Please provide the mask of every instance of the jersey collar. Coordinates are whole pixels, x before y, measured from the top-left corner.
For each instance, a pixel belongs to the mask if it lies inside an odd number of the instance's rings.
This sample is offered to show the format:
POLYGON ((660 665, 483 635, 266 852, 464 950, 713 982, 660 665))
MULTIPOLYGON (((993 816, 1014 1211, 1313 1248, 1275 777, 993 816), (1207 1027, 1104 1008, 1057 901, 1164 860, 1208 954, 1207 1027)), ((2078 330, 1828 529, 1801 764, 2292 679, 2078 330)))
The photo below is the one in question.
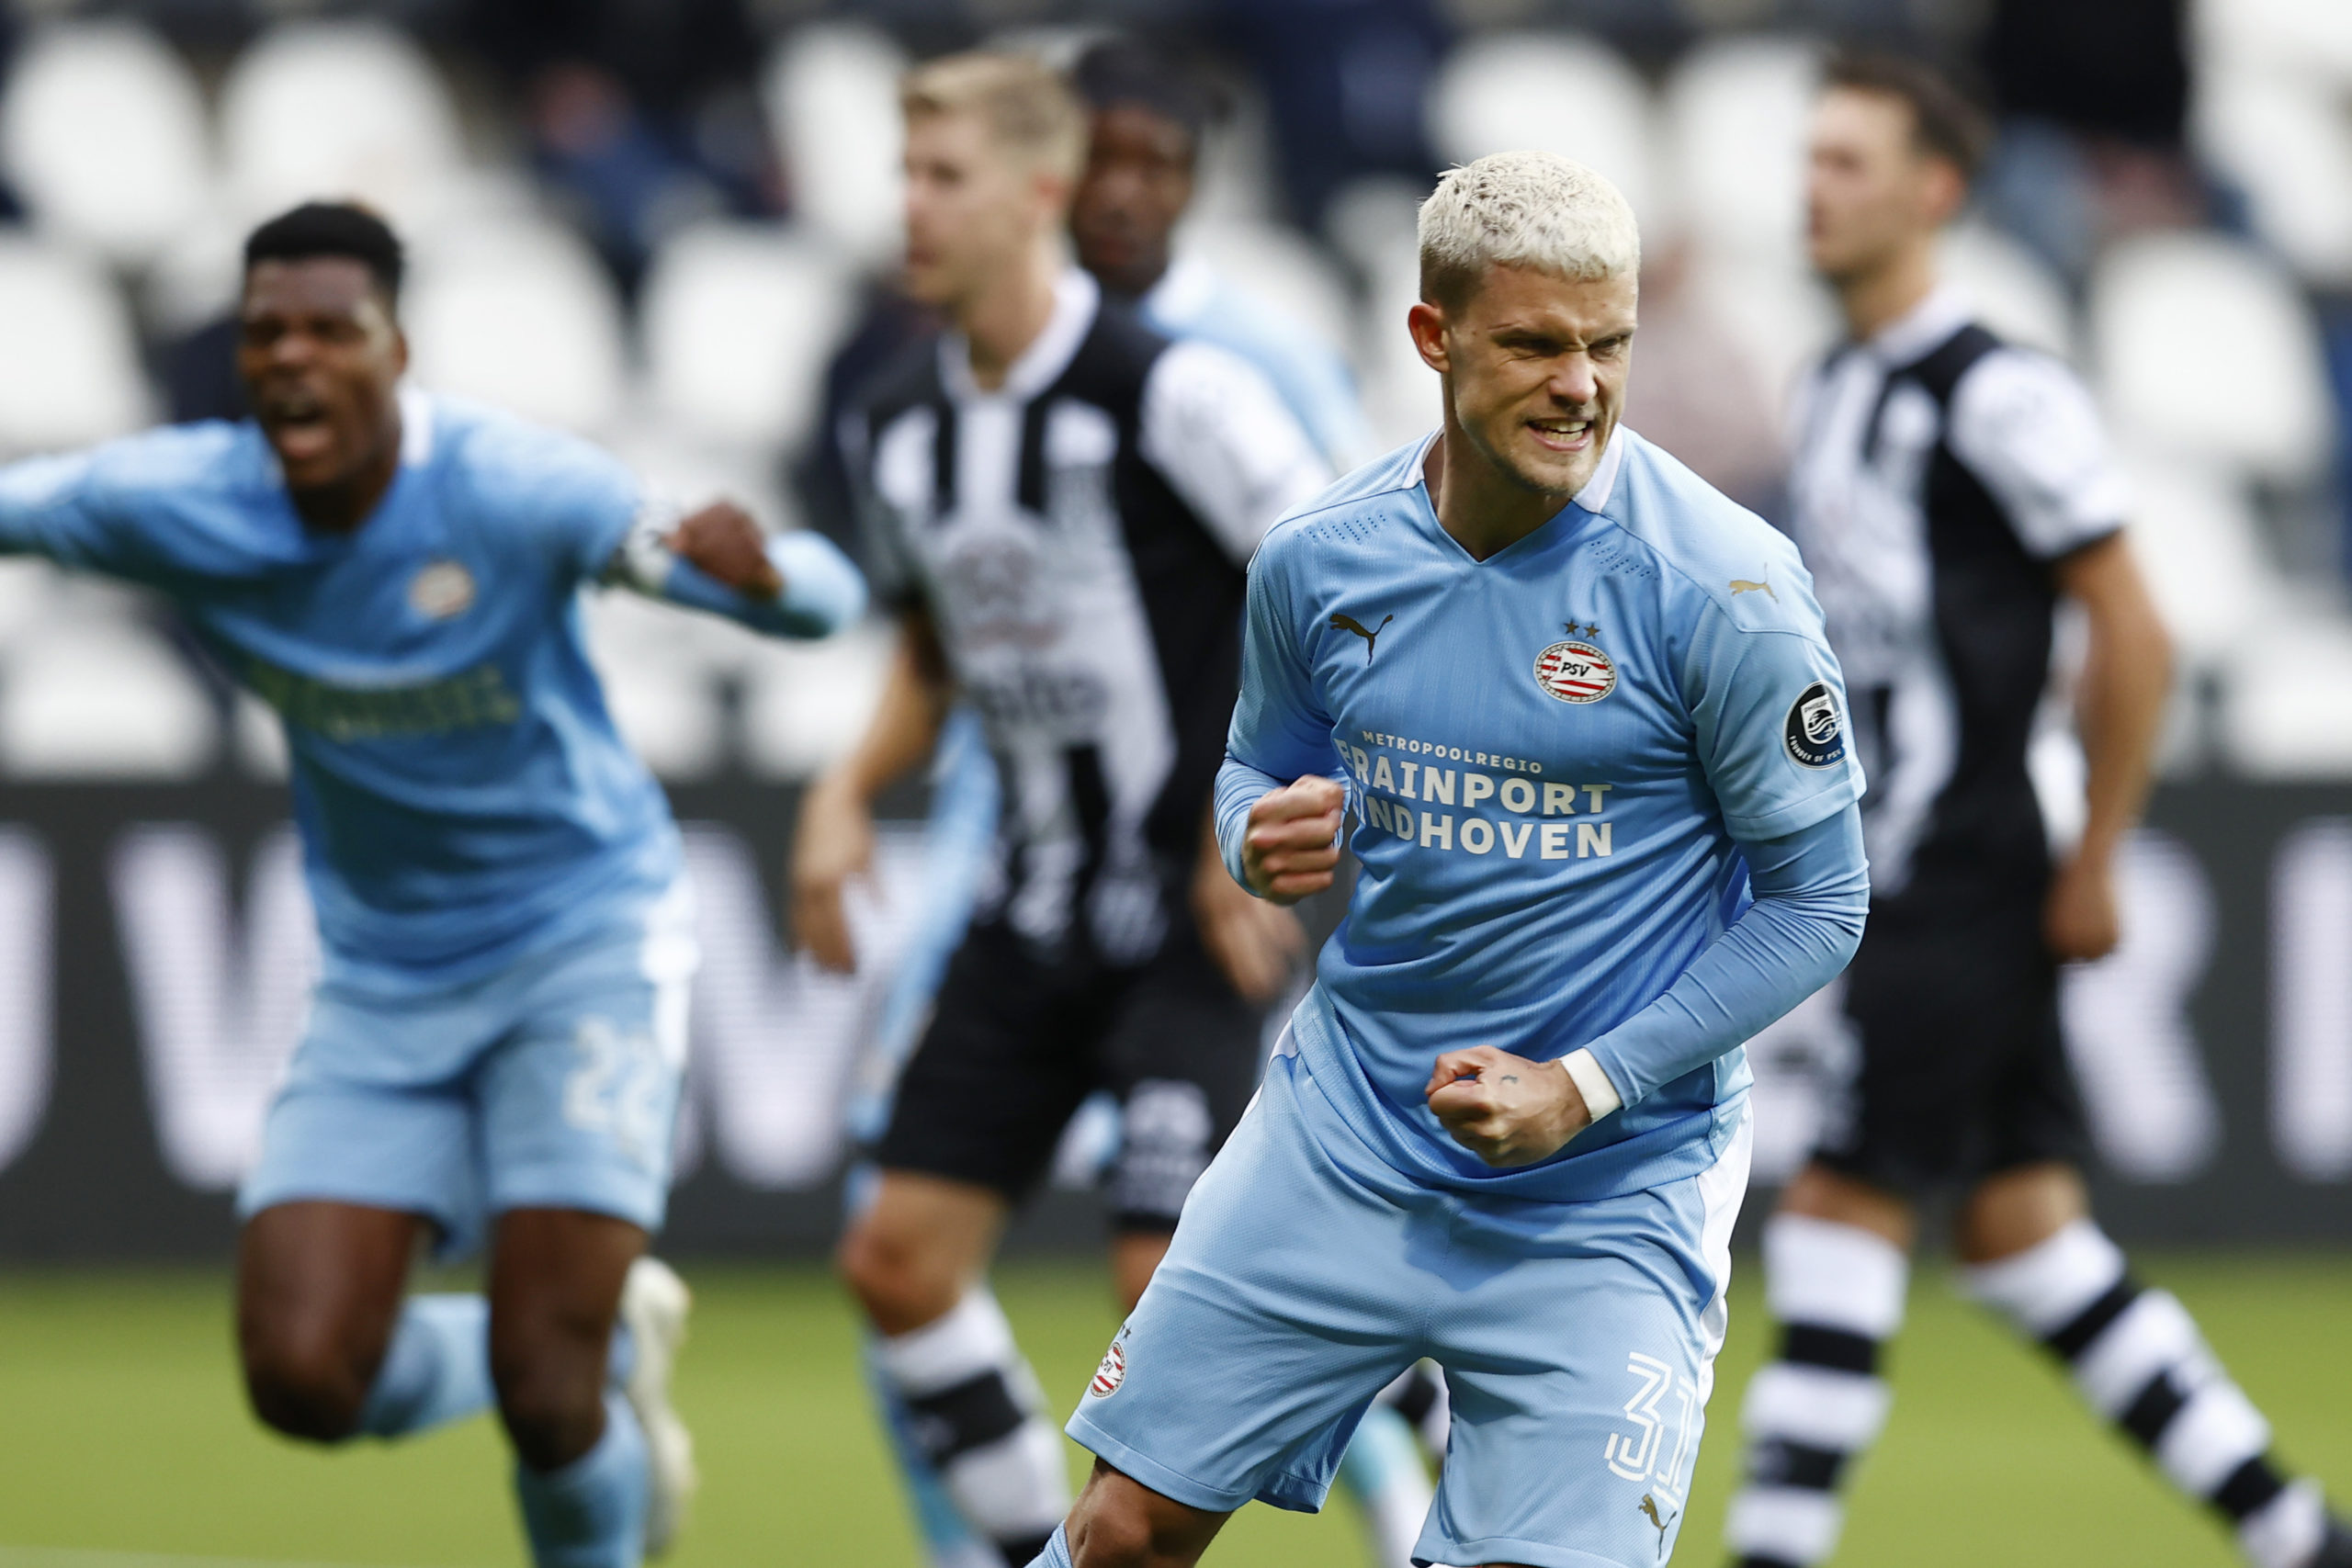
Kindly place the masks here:
POLYGON ((1588 482, 1572 499, 1573 504, 1589 513, 1599 514, 1604 512, 1611 499, 1623 462, 1626 433, 1622 421, 1615 426, 1592 476, 1588 482))
POLYGON ((1055 305, 1045 328, 1010 367, 1002 386, 992 392, 980 389, 971 374, 969 341, 960 332, 944 334, 939 345, 941 378, 950 397, 960 402, 993 396, 1024 401, 1034 398, 1055 382, 1068 367, 1093 322, 1100 306, 1100 288, 1093 278, 1080 268, 1067 268, 1055 282, 1055 305))
MULTIPOLYGON (((1570 502, 1532 533, 1489 559, 1517 551, 1530 541, 1551 533, 1562 514, 1571 508, 1600 517, 1611 501, 1622 467, 1629 432, 1621 421, 1614 430, 1591 479, 1571 498, 1570 502)), ((1440 522, 1435 512, 1435 499, 1427 482, 1427 459, 1433 445, 1442 437, 1442 429, 1430 433, 1412 451, 1408 471, 1412 477, 1411 491, 1418 495, 1428 527, 1460 553, 1464 560, 1470 558, 1440 522)))
POLYGON ((422 468, 431 461, 435 442, 435 409, 434 400, 420 389, 404 383, 399 389, 398 398, 402 424, 401 463, 403 468, 422 468))
POLYGON ((1910 364, 1941 344, 1973 318, 1968 302, 1961 290, 1949 283, 1939 286, 1907 313, 1880 330, 1868 343, 1869 351, 1885 366, 1897 367, 1910 364))

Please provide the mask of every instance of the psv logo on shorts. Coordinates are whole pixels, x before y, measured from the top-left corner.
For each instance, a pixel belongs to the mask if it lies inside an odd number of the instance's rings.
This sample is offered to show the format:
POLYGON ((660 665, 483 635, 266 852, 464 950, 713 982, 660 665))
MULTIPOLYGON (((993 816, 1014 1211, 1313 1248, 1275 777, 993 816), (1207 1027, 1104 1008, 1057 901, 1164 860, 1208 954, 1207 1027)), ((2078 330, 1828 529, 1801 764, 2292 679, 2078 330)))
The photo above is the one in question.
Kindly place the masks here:
POLYGON ((1617 675, 1612 660, 1594 644, 1577 639, 1550 644, 1537 658, 1532 668, 1536 682, 1546 694, 1563 702, 1580 705, 1596 702, 1608 695, 1616 684, 1617 675))
POLYGON ((1091 1381, 1087 1391, 1090 1397, 1106 1397, 1114 1393, 1123 1383, 1126 1370, 1123 1330, 1121 1335, 1111 1343, 1091 1381))

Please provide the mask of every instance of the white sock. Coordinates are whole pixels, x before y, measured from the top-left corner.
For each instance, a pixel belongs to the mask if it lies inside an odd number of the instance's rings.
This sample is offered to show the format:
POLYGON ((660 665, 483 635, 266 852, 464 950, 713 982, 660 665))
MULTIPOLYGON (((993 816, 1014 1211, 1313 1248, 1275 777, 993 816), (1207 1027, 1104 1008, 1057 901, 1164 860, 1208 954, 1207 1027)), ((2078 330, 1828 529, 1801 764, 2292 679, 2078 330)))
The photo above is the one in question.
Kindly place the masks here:
POLYGON ((976 1286, 944 1316, 908 1334, 880 1338, 876 1347, 876 1368, 909 1406, 916 1437, 936 1468, 956 1506, 975 1531, 996 1544, 1011 1563, 1023 1564, 1038 1554, 1070 1506, 1058 1432, 1042 1416, 1043 1399, 1032 1372, 1018 1353, 1008 1321, 988 1289, 976 1286))
POLYGON ((1768 1307, 1784 1327, 1779 1354, 1755 1375, 1747 1391, 1742 1414, 1747 1438, 1746 1479, 1731 1502, 1725 1527, 1726 1544, 1736 1562, 1753 1568, 1809 1568, 1833 1552, 1843 1524, 1838 1485, 1883 1426, 1892 1393, 1877 1371, 1881 1347, 1901 1327, 1909 1265, 1904 1251, 1871 1232, 1809 1216, 1783 1213, 1768 1220, 1762 1235, 1768 1307))
POLYGON ((2267 1459, 2269 1425, 2220 1366, 2184 1306, 2167 1292, 2145 1288, 2131 1276, 2120 1250, 2086 1217, 2018 1255, 1962 1271, 1966 1291, 2065 1361, 2083 1399, 2140 1443, 2177 1490, 2217 1509, 2234 1525, 2244 1553, 2260 1568, 2301 1568, 2321 1540, 2325 1517, 2315 1489, 2289 1483, 2267 1459))

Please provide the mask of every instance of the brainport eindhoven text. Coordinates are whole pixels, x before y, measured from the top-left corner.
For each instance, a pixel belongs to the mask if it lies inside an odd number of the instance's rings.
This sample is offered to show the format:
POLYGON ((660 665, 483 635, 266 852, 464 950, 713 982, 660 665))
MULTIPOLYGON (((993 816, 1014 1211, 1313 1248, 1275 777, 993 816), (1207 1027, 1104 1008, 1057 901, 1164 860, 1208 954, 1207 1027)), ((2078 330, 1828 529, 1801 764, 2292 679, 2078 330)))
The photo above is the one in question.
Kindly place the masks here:
POLYGON ((1340 741, 1339 746, 1360 787, 1363 821, 1419 846, 1481 855, 1499 849, 1508 859, 1523 859, 1532 846, 1540 860, 1605 857, 1612 854, 1612 823, 1599 819, 1607 807, 1609 784, 1568 784, 1516 775, 1543 773, 1538 762, 1363 730, 1359 734, 1377 750, 1340 741), (1494 820, 1466 812, 1488 799, 1501 811, 1536 818, 1535 821, 1494 820), (1407 807, 1402 801, 1462 808, 1464 818, 1407 807), (1440 760, 1473 764, 1460 770, 1437 766, 1440 760), (1546 819, 1581 817, 1597 820, 1570 822, 1546 819), (1389 756, 1389 750, 1419 756, 1389 756), (1500 770, 1500 778, 1479 768, 1500 770))

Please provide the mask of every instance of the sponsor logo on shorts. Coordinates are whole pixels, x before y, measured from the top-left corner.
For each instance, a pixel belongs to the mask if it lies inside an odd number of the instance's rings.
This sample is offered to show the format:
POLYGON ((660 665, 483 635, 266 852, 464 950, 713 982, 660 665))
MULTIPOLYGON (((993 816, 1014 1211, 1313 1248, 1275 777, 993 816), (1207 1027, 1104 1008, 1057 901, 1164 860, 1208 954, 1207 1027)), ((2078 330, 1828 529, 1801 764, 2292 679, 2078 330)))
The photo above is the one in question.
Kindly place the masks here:
POLYGON ((1115 1393, 1122 1384, 1126 1373, 1126 1360, 1124 1346, 1125 1331, 1123 1327, 1119 1336, 1112 1341, 1091 1381, 1087 1391, 1090 1397, 1102 1398, 1115 1393))
POLYGON ((1815 682, 1801 692, 1789 709, 1784 725, 1784 743, 1789 755, 1800 765, 1814 769, 1826 769, 1845 760, 1848 747, 1835 694, 1826 682, 1815 682))
POLYGON ((1568 640, 1549 645, 1536 658, 1532 671, 1538 685, 1548 694, 1564 702, 1581 705, 1596 702, 1607 696, 1616 685, 1617 676, 1612 660, 1594 643, 1582 640, 1568 640))
POLYGON ((426 564, 412 581, 408 592, 408 603, 416 613, 431 620, 447 620, 462 614, 474 604, 477 594, 476 581, 467 568, 458 561, 445 558, 426 564))

